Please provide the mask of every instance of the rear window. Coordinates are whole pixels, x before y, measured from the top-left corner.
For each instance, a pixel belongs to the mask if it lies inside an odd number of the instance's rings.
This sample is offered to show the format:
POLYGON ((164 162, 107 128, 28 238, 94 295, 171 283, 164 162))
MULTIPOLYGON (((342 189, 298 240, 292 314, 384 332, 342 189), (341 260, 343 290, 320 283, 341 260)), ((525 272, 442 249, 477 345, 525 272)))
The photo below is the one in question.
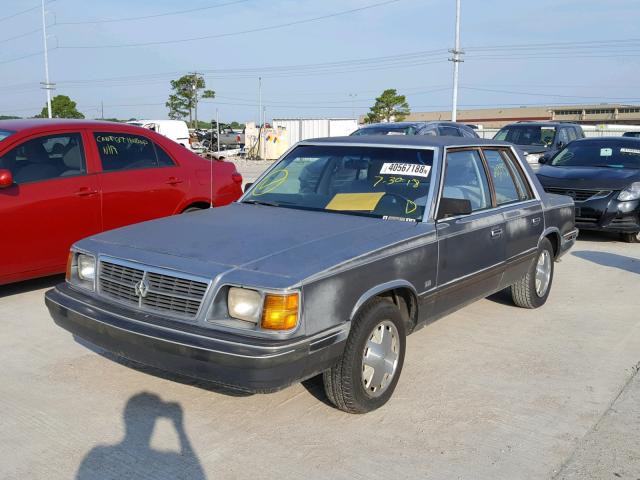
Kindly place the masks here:
POLYGON ((14 133, 16 132, 5 130, 0 130, 0 141, 2 141, 14 133))
POLYGON ((518 145, 550 146, 554 141, 556 133, 556 128, 552 126, 528 125, 515 125, 508 126, 500 130, 494 137, 495 140, 506 141, 518 145))
POLYGON ((416 128, 412 126, 404 127, 396 127, 390 126, 388 127, 377 127, 363 128, 356 131, 352 135, 356 136, 363 135, 416 135, 416 128))

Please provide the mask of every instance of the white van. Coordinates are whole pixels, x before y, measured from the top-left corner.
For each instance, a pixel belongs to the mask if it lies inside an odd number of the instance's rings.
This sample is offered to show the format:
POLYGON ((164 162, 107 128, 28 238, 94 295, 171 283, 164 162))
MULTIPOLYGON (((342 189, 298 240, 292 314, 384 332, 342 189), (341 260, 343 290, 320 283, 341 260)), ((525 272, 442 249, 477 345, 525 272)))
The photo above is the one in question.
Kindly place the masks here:
POLYGON ((190 135, 186 122, 181 120, 137 120, 126 122, 129 124, 149 129, 167 137, 177 143, 180 144, 186 148, 191 149, 190 142, 190 135))

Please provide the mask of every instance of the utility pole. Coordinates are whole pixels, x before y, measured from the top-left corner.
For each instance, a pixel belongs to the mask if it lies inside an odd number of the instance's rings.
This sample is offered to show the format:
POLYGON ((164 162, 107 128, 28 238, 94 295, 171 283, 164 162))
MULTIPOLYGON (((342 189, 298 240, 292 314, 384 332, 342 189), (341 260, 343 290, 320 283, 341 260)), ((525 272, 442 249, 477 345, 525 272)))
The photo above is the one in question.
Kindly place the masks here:
POLYGON ((198 105, 198 90, 197 86, 198 80, 198 74, 197 72, 193 72, 193 83, 192 85, 194 97, 194 107, 195 127, 197 130, 198 126, 198 115, 197 111, 198 105))
POLYGON ((458 90, 459 63, 463 62, 461 55, 465 53, 460 48, 460 0, 456 0, 456 15, 455 38, 455 45, 454 49, 448 51, 454 55, 448 60, 453 62, 453 91, 451 119, 453 122, 457 121, 458 90))
POLYGON ((220 136, 219 117, 218 108, 216 108, 216 122, 217 142, 217 152, 220 152, 220 136))
POLYGON ((42 16, 42 24, 43 38, 44 52, 45 74, 45 82, 41 84, 46 91, 47 101, 48 118, 52 118, 51 95, 51 90, 55 88, 55 84, 50 83, 49 75, 48 56, 47 38, 46 25, 46 19, 45 4, 44 0, 41 0, 42 16))
POLYGON ((260 76, 259 79, 258 91, 259 101, 259 109, 258 114, 259 112, 258 119, 258 124, 259 129, 262 124, 261 120, 262 114, 262 80, 260 76))
POLYGON ((101 119, 104 120, 104 104, 102 100, 101 103, 101 119))

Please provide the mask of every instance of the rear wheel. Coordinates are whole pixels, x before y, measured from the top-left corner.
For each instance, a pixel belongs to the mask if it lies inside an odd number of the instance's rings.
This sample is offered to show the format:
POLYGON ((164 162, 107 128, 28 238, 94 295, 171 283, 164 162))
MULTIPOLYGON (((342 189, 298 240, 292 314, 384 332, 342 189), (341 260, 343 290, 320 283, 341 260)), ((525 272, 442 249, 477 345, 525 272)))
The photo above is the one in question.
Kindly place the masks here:
POLYGON ((406 330, 399 309, 392 303, 379 297, 369 302, 358 314, 354 320, 345 349, 337 364, 322 374, 327 398, 339 409, 349 413, 365 413, 379 408, 389 400, 397 384, 403 365, 406 340, 406 330))
POLYGON ((513 300, 517 306, 530 309, 537 308, 543 305, 546 301, 550 292, 553 279, 554 267, 554 259, 553 248, 549 240, 545 238, 540 243, 537 254, 528 271, 519 281, 510 287, 513 300))
POLYGON ((628 243, 640 243, 640 232, 635 232, 631 233, 623 233, 622 236, 623 241, 627 242, 628 243))

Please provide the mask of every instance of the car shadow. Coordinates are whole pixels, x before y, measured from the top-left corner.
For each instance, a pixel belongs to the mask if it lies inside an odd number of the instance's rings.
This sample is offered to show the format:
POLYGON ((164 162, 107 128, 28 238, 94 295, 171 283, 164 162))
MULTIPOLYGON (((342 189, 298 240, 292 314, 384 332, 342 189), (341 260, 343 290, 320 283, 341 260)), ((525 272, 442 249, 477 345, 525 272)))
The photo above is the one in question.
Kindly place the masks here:
POLYGON ((252 393, 231 388, 225 385, 219 384, 172 373, 125 358, 103 349, 89 342, 78 336, 74 336, 74 340, 79 344, 106 359, 117 363, 131 369, 166 380, 194 387, 212 392, 234 397, 245 397, 253 395, 252 393))
POLYGON ((335 409, 335 407, 329 400, 326 395, 324 388, 322 373, 302 382, 303 387, 317 400, 335 409))
POLYGON ((606 232, 588 231, 580 230, 577 239, 579 241, 586 241, 595 242, 606 243, 614 241, 621 242, 622 240, 619 234, 611 232, 606 232))
POLYGON ((147 392, 141 392, 129 398, 123 410, 123 416, 125 432, 124 438, 117 444, 95 446, 85 455, 80 464, 76 476, 76 480, 82 480, 156 478, 181 478, 197 480, 206 479, 206 475, 186 433, 183 421, 183 410, 179 403, 163 401, 158 395, 147 392), (180 451, 176 452, 159 450, 152 448, 151 441, 157 420, 163 418, 170 421, 177 435, 180 451))
POLYGON ((515 306, 509 289, 510 288, 506 288, 502 290, 486 298, 486 299, 499 304, 511 307, 515 306))
POLYGON ((572 255, 585 260, 604 266, 616 268, 640 275, 640 260, 632 257, 607 252, 589 251, 574 251, 572 255))
POLYGON ((2 298, 45 288, 51 288, 64 281, 64 275, 55 275, 52 276, 34 279, 0 286, 0 298, 2 298))

